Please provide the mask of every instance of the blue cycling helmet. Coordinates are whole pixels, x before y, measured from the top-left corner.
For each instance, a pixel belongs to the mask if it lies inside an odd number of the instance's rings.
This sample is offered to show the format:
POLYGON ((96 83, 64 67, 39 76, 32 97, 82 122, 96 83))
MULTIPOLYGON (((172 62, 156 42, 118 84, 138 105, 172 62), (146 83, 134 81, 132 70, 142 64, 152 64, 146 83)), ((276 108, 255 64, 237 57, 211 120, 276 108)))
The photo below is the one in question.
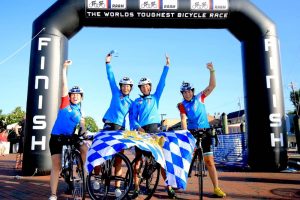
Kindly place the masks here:
POLYGON ((82 98, 83 96, 83 92, 84 94, 83 90, 84 89, 82 89, 78 86, 74 86, 69 90, 68 94, 70 95, 71 94, 81 94, 82 98))
POLYGON ((185 91, 190 90, 194 91, 194 88, 192 84, 188 82, 183 81, 181 87, 180 88, 180 92, 184 92, 185 91))

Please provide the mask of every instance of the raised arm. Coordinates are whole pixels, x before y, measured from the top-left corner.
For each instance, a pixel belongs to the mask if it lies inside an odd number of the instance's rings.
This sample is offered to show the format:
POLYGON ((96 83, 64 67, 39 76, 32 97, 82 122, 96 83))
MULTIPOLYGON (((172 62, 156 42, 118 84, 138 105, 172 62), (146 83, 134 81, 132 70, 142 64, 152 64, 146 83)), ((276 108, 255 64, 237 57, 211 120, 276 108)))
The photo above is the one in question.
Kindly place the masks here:
POLYGON ((210 63, 208 63, 206 64, 207 68, 210 72, 210 75, 209 84, 205 89, 203 92, 204 92, 205 96, 209 96, 216 86, 215 72, 214 67, 211 61, 210 63))
POLYGON ((68 87, 67 76, 67 72, 68 66, 72 64, 72 61, 70 60, 66 60, 63 65, 62 76, 62 97, 64 97, 68 95, 68 87))
POLYGON ((158 99, 160 99, 162 93, 165 86, 165 82, 167 74, 169 69, 170 63, 170 59, 168 55, 167 54, 165 55, 166 59, 166 65, 165 65, 161 76, 158 84, 154 95, 157 96, 158 99))
POLYGON ((108 54, 105 59, 106 64, 106 68, 107 76, 110 86, 112 93, 114 93, 114 92, 119 90, 118 86, 117 86, 114 74, 112 70, 112 68, 110 64, 112 56, 111 54, 108 54))

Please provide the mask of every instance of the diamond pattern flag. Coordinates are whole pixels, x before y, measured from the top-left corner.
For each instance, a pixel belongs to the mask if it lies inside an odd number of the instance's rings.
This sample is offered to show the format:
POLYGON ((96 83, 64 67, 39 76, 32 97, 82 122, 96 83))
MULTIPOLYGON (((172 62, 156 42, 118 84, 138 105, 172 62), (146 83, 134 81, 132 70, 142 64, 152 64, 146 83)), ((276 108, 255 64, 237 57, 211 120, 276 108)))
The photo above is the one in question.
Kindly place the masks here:
POLYGON ((175 188, 179 188, 186 189, 188 174, 195 146, 196 140, 189 131, 183 131, 166 132, 162 132, 156 135, 159 136, 164 136, 166 140, 163 147, 163 151, 166 164, 167 179, 166 184, 171 186, 175 188))
POLYGON ((92 171, 95 166, 99 165, 112 158, 112 156, 121 151, 135 146, 145 151, 151 152, 156 161, 165 169, 165 161, 162 149, 157 142, 157 138, 145 133, 141 133, 134 131, 101 131, 94 136, 93 142, 87 153, 86 167, 89 173, 92 171))
POLYGON ((195 138, 187 131, 161 132, 155 136, 151 134, 142 133, 134 131, 102 131, 97 133, 89 150, 87 155, 86 166, 89 173, 93 170, 94 167, 101 164, 107 160, 111 159, 113 155, 123 150, 136 146, 145 151, 151 152, 156 161, 166 170, 167 177, 166 184, 178 188, 186 189, 186 184, 188 176, 188 173, 195 145, 195 138), (164 141, 160 140, 162 135, 164 137, 164 141), (165 142, 162 144, 158 143, 165 142))

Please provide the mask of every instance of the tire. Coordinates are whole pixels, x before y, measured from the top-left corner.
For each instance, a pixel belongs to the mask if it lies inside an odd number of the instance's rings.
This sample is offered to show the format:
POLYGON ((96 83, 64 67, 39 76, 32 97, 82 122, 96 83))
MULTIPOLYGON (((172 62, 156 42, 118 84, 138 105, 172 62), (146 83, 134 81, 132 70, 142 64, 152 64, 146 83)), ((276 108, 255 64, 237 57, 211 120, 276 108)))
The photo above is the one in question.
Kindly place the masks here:
MULTIPOLYGON (((140 190, 139 199, 144 199, 146 200, 151 199, 157 187, 159 182, 160 172, 161 166, 155 160, 152 156, 149 158, 145 158, 139 163, 141 163, 138 169, 138 173, 140 178, 139 181, 139 186, 140 190)), ((133 167, 139 158, 136 157, 132 162, 133 167)))
POLYGON ((202 200, 203 198, 203 177, 204 163, 202 151, 199 149, 197 150, 197 154, 196 158, 197 157, 195 161, 197 165, 196 168, 196 173, 197 171, 196 175, 198 176, 198 183, 199 195, 199 199, 202 200))
POLYGON ((117 153, 112 159, 107 161, 100 166, 97 173, 96 167, 87 177, 87 189, 90 196, 93 200, 111 199, 124 199, 127 195, 132 186, 133 176, 133 172, 131 164, 129 160, 125 155, 121 153, 117 153), (121 161, 122 174, 118 176, 115 175, 115 163, 116 159, 121 161), (120 189, 122 193, 118 198, 116 198, 115 193, 115 182, 120 180, 120 189))
POLYGON ((82 159, 80 154, 78 151, 74 151, 73 153, 72 151, 72 156, 71 171, 70 181, 72 190, 72 197, 75 199, 80 199, 84 200, 85 198, 85 183, 84 168, 82 159))

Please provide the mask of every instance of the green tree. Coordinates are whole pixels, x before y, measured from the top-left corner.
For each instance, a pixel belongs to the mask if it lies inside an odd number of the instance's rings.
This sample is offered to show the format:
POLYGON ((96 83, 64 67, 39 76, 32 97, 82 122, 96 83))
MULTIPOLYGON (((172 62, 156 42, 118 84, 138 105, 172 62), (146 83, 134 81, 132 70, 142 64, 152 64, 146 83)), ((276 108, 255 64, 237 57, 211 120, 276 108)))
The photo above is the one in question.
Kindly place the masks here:
POLYGON ((86 117, 85 118, 85 125, 87 130, 91 132, 98 132, 99 130, 99 129, 95 121, 92 117, 88 116, 86 117))
POLYGON ((6 116, 6 122, 7 126, 9 124, 15 123, 20 121, 24 118, 25 114, 25 111, 22 110, 21 107, 16 107, 12 112, 7 115, 6 116))
POLYGON ((3 111, 4 110, 0 109, 0 128, 6 128, 7 123, 6 122, 6 115, 2 114, 3 111))
POLYGON ((295 106, 295 110, 294 113, 298 115, 299 115, 300 107, 299 97, 300 95, 300 90, 296 91, 298 90, 294 90, 290 92, 290 100, 293 104, 295 106))

